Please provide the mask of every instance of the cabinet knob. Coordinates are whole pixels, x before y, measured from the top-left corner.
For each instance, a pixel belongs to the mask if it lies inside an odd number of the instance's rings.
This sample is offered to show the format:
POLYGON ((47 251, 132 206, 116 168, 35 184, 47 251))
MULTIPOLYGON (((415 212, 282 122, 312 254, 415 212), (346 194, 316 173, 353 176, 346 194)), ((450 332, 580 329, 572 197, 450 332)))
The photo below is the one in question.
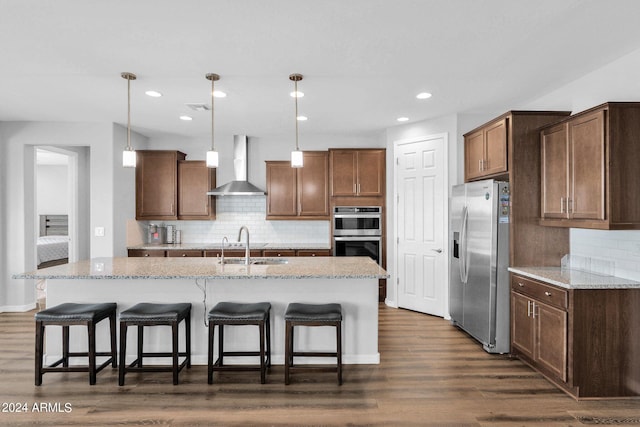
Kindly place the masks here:
POLYGON ((520 287, 524 287, 524 284, 520 282, 518 282, 518 284, 520 287))
POLYGON ((149 254, 147 253, 144 254, 145 257, 149 257, 149 254))
POLYGON ((551 292, 545 291, 545 295, 547 296, 551 296, 553 294, 549 293, 551 292))
POLYGON ((312 253, 311 256, 314 257, 317 255, 314 253, 312 253))
POLYGON ((183 253, 182 256, 182 257, 186 257, 187 255, 183 253))

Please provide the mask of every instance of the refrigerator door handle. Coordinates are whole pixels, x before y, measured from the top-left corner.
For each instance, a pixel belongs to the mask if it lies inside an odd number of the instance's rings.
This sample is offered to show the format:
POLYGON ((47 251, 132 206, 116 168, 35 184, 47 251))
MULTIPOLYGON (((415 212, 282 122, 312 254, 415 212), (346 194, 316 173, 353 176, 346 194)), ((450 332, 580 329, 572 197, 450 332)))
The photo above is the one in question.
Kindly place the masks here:
POLYGON ((468 207, 464 206, 462 214, 462 223, 460 241, 461 239, 461 250, 459 268, 460 266, 460 277, 463 284, 466 284, 468 279, 467 248, 467 237, 468 215, 468 207))

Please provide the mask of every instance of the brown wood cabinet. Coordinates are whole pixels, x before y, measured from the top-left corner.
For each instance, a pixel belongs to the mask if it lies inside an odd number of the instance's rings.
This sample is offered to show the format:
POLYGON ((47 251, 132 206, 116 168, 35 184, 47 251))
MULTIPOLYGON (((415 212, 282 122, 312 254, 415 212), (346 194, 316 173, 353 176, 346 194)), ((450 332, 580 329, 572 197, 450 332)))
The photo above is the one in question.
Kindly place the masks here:
POLYGON ((189 161, 183 160, 178 162, 178 220, 206 220, 215 219, 215 198, 212 196, 207 196, 206 193, 216 187, 216 169, 208 168, 205 161, 189 161))
POLYGON ((161 249, 156 250, 134 249, 128 249, 128 257, 165 257, 165 250, 159 250, 161 249))
POLYGON ((177 169, 178 161, 185 159, 186 155, 178 151, 156 150, 137 150, 136 182, 136 220, 177 220, 178 211, 177 178, 178 180, 177 169))
POLYGON ((331 175, 331 196, 344 196, 375 197, 384 196, 385 192, 385 155, 386 151, 383 149, 333 149, 329 150, 331 175))
POLYGON ((511 352, 546 376, 550 380, 568 393, 578 398, 640 396, 640 346, 636 338, 640 330, 640 318, 637 308, 640 303, 640 289, 566 289, 518 275, 511 274, 511 352))
POLYGON ((262 251, 264 257, 295 257, 296 255, 296 250, 292 249, 268 249, 262 251))
POLYGON ((166 257, 202 257, 203 255, 203 251, 201 250, 167 250, 166 253, 166 257))
POLYGON ((314 257, 319 256, 317 257, 326 256, 332 256, 332 251, 329 249, 299 249, 297 250, 296 251, 296 256, 305 257, 314 257))
POLYGON ((640 132, 640 103, 607 103, 570 117, 555 125, 544 128, 540 131, 541 154, 541 224, 550 226, 603 229, 640 229, 640 198, 635 190, 640 187, 640 169, 637 165, 640 160, 640 152, 637 148, 637 139, 640 132))
MULTIPOLYGON (((224 252, 225 257, 245 257, 245 249, 225 249, 224 252)), ((204 257, 212 257, 214 258, 222 256, 222 251, 219 249, 212 250, 204 250, 204 257)), ((250 257, 262 257, 262 250, 250 249, 250 257)))
POLYGON ((507 149, 508 145, 507 134, 507 119, 503 117, 469 133, 464 135, 465 143, 465 182, 499 176, 507 174, 508 168, 508 164, 507 149))
POLYGON ((329 219, 329 206, 328 177, 329 166, 328 161, 328 153, 324 151, 315 151, 311 152, 304 152, 304 166, 300 168, 292 168, 289 161, 266 161, 267 203, 267 219, 329 219))

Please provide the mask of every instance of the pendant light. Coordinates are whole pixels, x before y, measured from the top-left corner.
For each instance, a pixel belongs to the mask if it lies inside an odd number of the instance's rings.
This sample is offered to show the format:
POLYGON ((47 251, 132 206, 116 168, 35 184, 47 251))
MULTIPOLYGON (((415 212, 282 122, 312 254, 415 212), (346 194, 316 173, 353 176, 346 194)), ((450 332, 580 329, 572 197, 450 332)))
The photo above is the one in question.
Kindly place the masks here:
POLYGON ((210 168, 217 168, 219 163, 219 158, 218 153, 215 149, 214 144, 214 82, 219 80, 220 76, 218 74, 210 73, 205 75, 205 78, 211 81, 211 150, 206 152, 206 166, 210 168))
POLYGON ((303 167, 303 152, 299 150, 298 137, 298 98, 302 96, 298 89, 297 85, 298 81, 303 80, 303 75, 295 73, 290 75, 288 78, 294 82, 294 91, 292 95, 295 100, 295 151, 291 151, 291 167, 295 168, 299 168, 303 167))
POLYGON ((127 80, 128 101, 127 124, 127 144, 126 148, 123 152, 123 167, 127 167, 132 168, 136 167, 136 153, 133 149, 131 145, 131 139, 130 135, 131 131, 130 108, 130 84, 131 80, 136 80, 136 75, 132 73, 128 72, 121 73, 121 77, 127 80))

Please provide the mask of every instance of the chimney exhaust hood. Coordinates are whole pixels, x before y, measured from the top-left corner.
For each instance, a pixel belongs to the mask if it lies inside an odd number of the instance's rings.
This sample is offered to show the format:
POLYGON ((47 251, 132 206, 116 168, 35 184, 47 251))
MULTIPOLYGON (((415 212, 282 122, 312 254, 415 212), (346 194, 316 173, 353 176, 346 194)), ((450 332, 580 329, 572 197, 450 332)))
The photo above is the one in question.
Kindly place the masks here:
POLYGON ((247 181, 248 170, 247 153, 247 143, 248 139, 246 135, 234 135, 233 156, 235 180, 220 186, 208 192, 207 195, 219 196, 236 195, 265 195, 264 191, 247 181))

